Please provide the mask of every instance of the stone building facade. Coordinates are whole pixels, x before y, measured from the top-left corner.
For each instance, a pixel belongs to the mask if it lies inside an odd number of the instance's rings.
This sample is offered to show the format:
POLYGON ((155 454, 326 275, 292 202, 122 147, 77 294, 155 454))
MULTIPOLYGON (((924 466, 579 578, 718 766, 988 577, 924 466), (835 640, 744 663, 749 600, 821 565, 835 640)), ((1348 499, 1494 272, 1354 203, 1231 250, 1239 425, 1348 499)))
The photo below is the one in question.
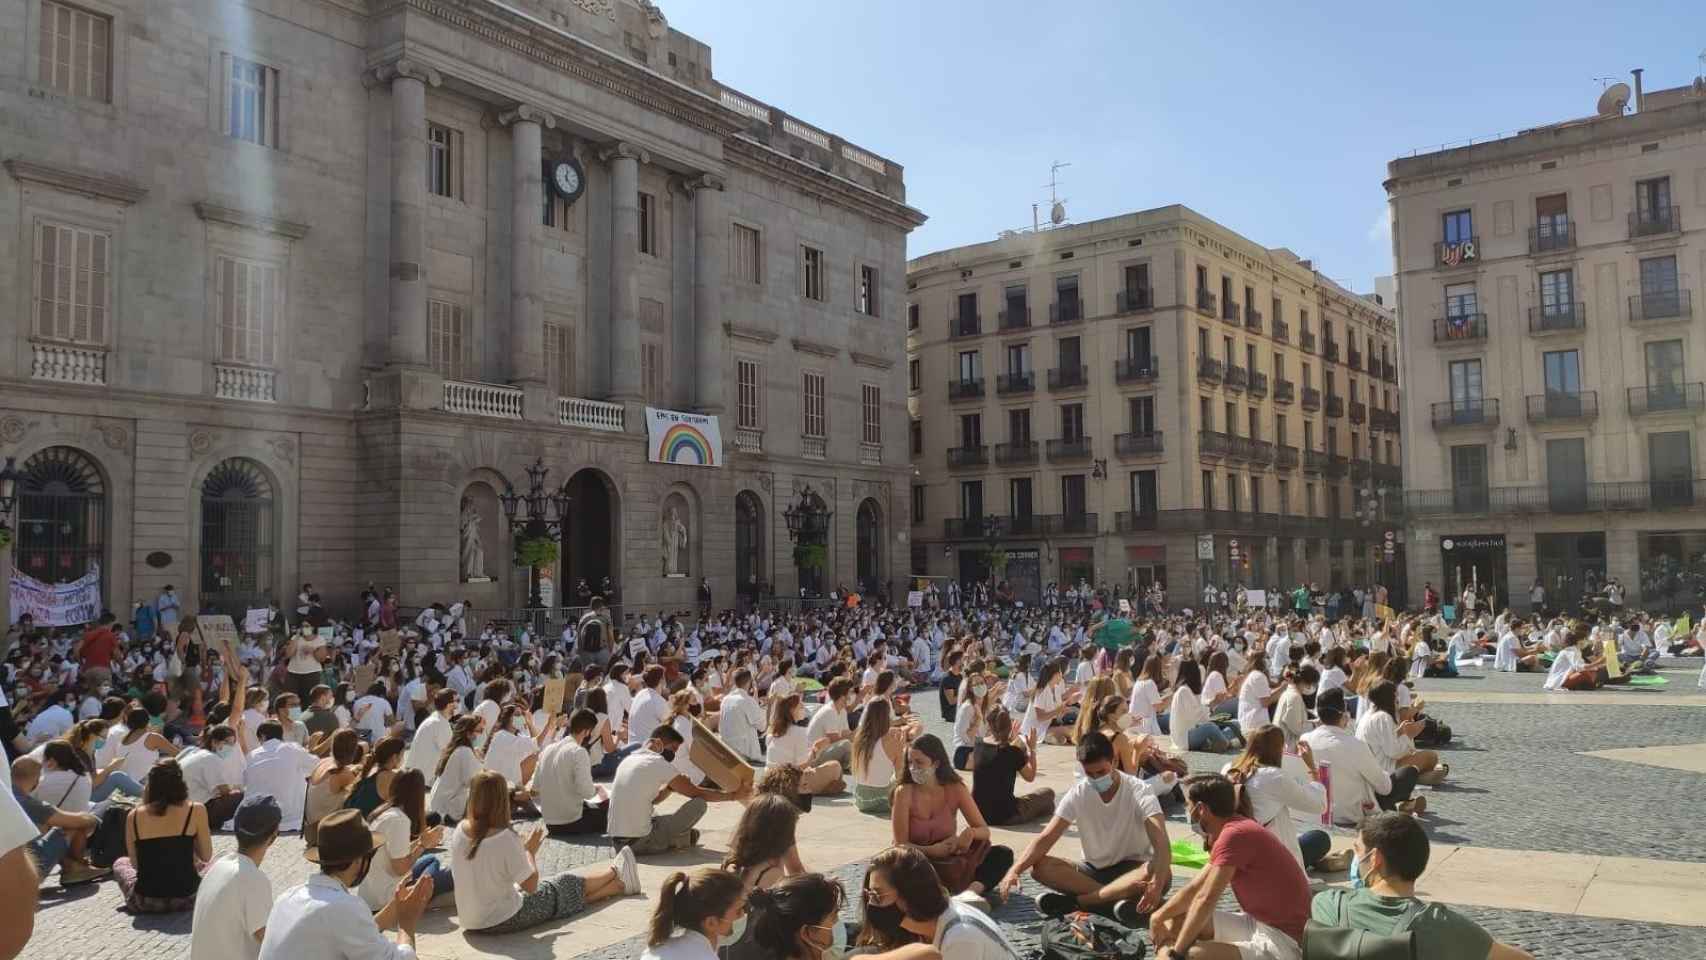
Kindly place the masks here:
POLYGON ((1163 584, 1176 604, 1200 595, 1204 582, 1252 587, 1391 583, 1401 547, 1388 559, 1377 502, 1395 496, 1398 483, 1396 326, 1383 306, 1338 286, 1285 248, 1265 248, 1186 207, 1175 205, 937 252, 910 260, 908 353, 913 460, 912 518, 915 568, 968 581, 984 578, 987 555, 1004 556, 1004 576, 1027 601, 1046 583, 1163 584))
POLYGON ((239 608, 267 591, 286 601, 310 581, 331 605, 349 604, 365 583, 397 586, 408 604, 464 597, 483 609, 518 606, 527 593, 497 496, 539 460, 574 499, 554 581, 560 603, 578 578, 613 577, 630 606, 689 606, 704 575, 722 604, 754 575, 788 595, 798 580, 782 512, 809 486, 833 512, 824 580, 885 582, 906 572, 905 366, 900 322, 907 235, 924 217, 906 204, 902 167, 715 81, 709 46, 670 28, 656 5, 628 0, 426 0, 141 5, 123 0, 23 0, 0 15, 0 280, 0 449, 24 474, 13 547, 0 561, 48 582, 70 579, 99 563, 106 604, 119 611, 173 583, 187 607, 239 608), (645 407, 717 415, 724 443, 715 469, 648 461, 645 407))

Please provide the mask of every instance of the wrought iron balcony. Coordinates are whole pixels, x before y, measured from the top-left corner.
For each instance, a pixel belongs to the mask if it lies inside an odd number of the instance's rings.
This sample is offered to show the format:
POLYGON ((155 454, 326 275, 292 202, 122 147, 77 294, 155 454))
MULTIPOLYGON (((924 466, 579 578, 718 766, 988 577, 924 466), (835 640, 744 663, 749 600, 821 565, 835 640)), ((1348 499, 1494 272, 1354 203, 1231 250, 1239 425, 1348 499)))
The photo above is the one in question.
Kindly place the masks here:
POLYGON ((948 381, 948 392, 950 401, 954 401, 984 397, 985 385, 983 378, 972 378, 970 379, 960 379, 948 381))
POLYGON ((1329 454, 1327 458, 1325 474, 1328 478, 1342 478, 1347 475, 1350 462, 1347 457, 1335 454, 1329 454))
POLYGON ((1306 352, 1313 353, 1317 352, 1317 338, 1315 333, 1307 329, 1303 329, 1300 333, 1299 341, 1299 345, 1302 350, 1306 352))
POLYGON ((1457 514, 1494 515, 1537 515, 1678 509, 1688 509, 1706 505, 1706 480, 1686 478, 1591 482, 1581 481, 1522 487, 1481 487, 1405 491, 1402 509, 1407 518, 1457 514))
POLYGON ((1117 313, 1126 313, 1152 309, 1154 305, 1152 289, 1140 287, 1115 291, 1115 308, 1117 313))
POLYGON ((1375 463, 1373 467, 1373 479, 1376 487, 1398 487, 1402 485, 1402 475, 1401 466, 1394 464, 1387 464, 1375 463))
POLYGON ((1529 228, 1528 233, 1529 254, 1536 254, 1573 249, 1576 244, 1576 227, 1574 221, 1564 221, 1560 223, 1549 221, 1542 221, 1541 225, 1529 228))
POLYGON ((981 335, 981 315, 976 313, 955 315, 950 320, 950 338, 956 339, 981 335))
POLYGON ((1007 395, 1033 392, 1035 388, 1035 371, 1023 371, 999 374, 996 383, 996 391, 998 395, 1007 395))
POLYGON ((1046 442, 1046 457, 1050 463, 1063 463, 1084 461, 1090 459, 1092 451, 1092 442, 1090 436, 1076 438, 1062 439, 1051 439, 1046 442))
POLYGON ((1543 394, 1526 396, 1527 419, 1531 422, 1545 422, 1567 420, 1587 420, 1597 418, 1599 414, 1597 391, 1549 392, 1543 394))
POLYGON ((1353 369, 1361 369, 1363 365, 1363 354, 1353 346, 1347 348, 1346 353, 1346 364, 1353 369))
POLYGON ((1221 459, 1232 455, 1233 438, 1224 433, 1207 430, 1200 430, 1198 437, 1198 451, 1200 459, 1221 459))
POLYGON ((1115 445, 1116 455, 1122 457, 1135 457, 1159 455, 1164 452, 1163 433, 1158 431, 1144 433, 1140 432, 1123 433, 1115 435, 1115 445))
POLYGON ((1328 459, 1326 454, 1318 451, 1310 450, 1304 450, 1303 455, 1302 466, 1305 473, 1320 474, 1326 470, 1328 459))
POLYGON ((999 312, 998 318, 999 330, 1004 331, 1025 329, 1031 326, 1028 306, 1021 308, 1010 308, 999 312))
POLYGON ((1159 360, 1158 356, 1124 357, 1115 360, 1115 378, 1117 383, 1152 382, 1158 378, 1159 360))
POLYGON ((1394 384, 1398 383, 1399 375, 1396 363, 1388 361, 1382 374, 1382 379, 1386 382, 1394 384))
POLYGON ((1039 444, 1035 441, 997 443, 994 452, 995 462, 999 465, 1028 464, 1037 462, 1039 444))
POLYGON ((1359 488, 1367 485, 1371 475, 1371 461, 1356 459, 1350 461, 1349 479, 1352 485, 1359 488))
POLYGON ((1249 375, 1249 382, 1247 388, 1248 394, 1253 397, 1267 397, 1269 390, 1269 376, 1261 371, 1252 371, 1249 375))
POLYGON ((1400 432, 1400 421, 1399 414, 1395 411, 1389 411, 1374 407, 1370 412, 1370 424, 1371 430, 1379 432, 1400 432))
POLYGON ((1242 316, 1241 305, 1231 301, 1227 301, 1221 305, 1221 311, 1220 315, 1222 320, 1237 326, 1242 323, 1242 316))
POLYGON ((1197 377, 1199 381, 1218 383, 1223 381, 1226 366, 1219 360, 1200 356, 1197 367, 1197 377))
POLYGON ((1048 386, 1051 391, 1074 390, 1083 388, 1087 382, 1087 365, 1051 368, 1048 373, 1048 386))
POLYGON ((1273 389, 1273 398, 1276 403, 1292 403, 1295 399, 1295 383, 1285 379, 1274 380, 1273 389))
POLYGON ((1337 362, 1339 358, 1339 345, 1337 341, 1329 340, 1323 340, 1321 354, 1328 362, 1337 362))
POLYGON ((1454 267, 1479 261, 1479 246, 1478 237, 1472 237, 1454 242, 1439 241, 1435 243, 1435 255, 1436 267, 1454 267))
POLYGON ((1276 447, 1275 467, 1281 470, 1294 470, 1298 468, 1300 461, 1300 452, 1297 447, 1281 444, 1276 447))
POLYGON ((1196 307, 1199 313, 1212 317, 1217 314, 1218 304, 1218 299, 1216 294, 1206 289, 1198 288, 1196 292, 1196 307))
POLYGON ((1330 394, 1326 397, 1325 404, 1326 413, 1330 417, 1343 417, 1345 410, 1345 401, 1343 396, 1330 394))
POLYGON ((1382 377, 1384 370, 1384 365, 1380 358, 1371 356, 1368 362, 1368 371, 1371 376, 1377 378, 1382 377))
POLYGON ((1348 410, 1350 422, 1354 424, 1361 424, 1367 421, 1368 415, 1368 408, 1367 404, 1352 399, 1349 403, 1348 410))
POLYGON ((943 518, 943 537, 948 540, 975 540, 988 539, 992 534, 999 536, 1007 529, 1009 518, 989 517, 970 517, 966 518, 943 518))
POLYGON ((1046 516, 1042 518, 1044 531, 1051 534, 1068 535, 1093 535, 1099 532, 1099 515, 1095 513, 1079 512, 1046 516))
POLYGON ((1245 312, 1244 323, 1247 330, 1254 332, 1261 332, 1263 328, 1263 314, 1257 309, 1252 306, 1247 306, 1245 312))
POLYGON ((1307 412, 1318 412, 1321 408, 1321 393, 1318 389, 1305 386, 1302 390, 1301 407, 1307 412))
POLYGON ((1629 236, 1633 239, 1670 234, 1681 231, 1680 218, 1680 207, 1675 206, 1652 208, 1638 208, 1628 214, 1629 236))
POLYGON ((1629 413, 1633 416, 1674 412, 1695 412, 1706 408, 1706 386, 1699 382, 1628 388, 1629 413))
POLYGON ((1630 322, 1635 324, 1683 321, 1692 319, 1691 291, 1686 288, 1633 295, 1629 299, 1629 310, 1630 322))
POLYGON ((1242 367, 1235 365, 1228 365, 1225 370, 1223 385, 1229 390, 1241 390, 1248 384, 1248 372, 1242 367))
POLYGON ((1064 325, 1076 323, 1084 319, 1081 298, 1075 296, 1060 299, 1050 305, 1050 325, 1064 325))
POLYGON ((1586 316, 1586 304, 1578 302, 1548 305, 1532 306, 1528 308, 1528 327, 1531 334, 1538 334, 1574 331, 1585 328, 1586 316))
POLYGON ((1248 461, 1256 457, 1255 442, 1249 438, 1241 437, 1229 434, 1230 446, 1230 457, 1235 460, 1248 461))
POLYGON ((1252 439, 1247 441, 1248 449, 1248 458, 1252 463, 1264 465, 1274 464, 1276 452, 1275 443, 1267 441, 1252 439))
POLYGON ((1272 338, 1280 342, 1290 342, 1290 328, 1288 324, 1276 317, 1272 324, 1271 331, 1272 338))
POLYGON ((1487 339, 1487 315, 1483 312, 1450 315, 1433 321, 1433 338, 1435 343, 1466 343, 1487 339))
POLYGON ((988 465, 988 445, 977 445, 948 448, 946 455, 948 468, 958 468, 988 465))
POLYGON ((1499 401, 1495 399, 1476 399, 1440 402, 1431 404, 1431 417, 1433 425, 1437 430, 1458 427, 1480 427, 1497 425, 1500 421, 1499 412, 1499 401))
POLYGON ((1116 513, 1115 531, 1122 533, 1152 531, 1159 529, 1161 512, 1153 509, 1143 511, 1121 511, 1116 513))

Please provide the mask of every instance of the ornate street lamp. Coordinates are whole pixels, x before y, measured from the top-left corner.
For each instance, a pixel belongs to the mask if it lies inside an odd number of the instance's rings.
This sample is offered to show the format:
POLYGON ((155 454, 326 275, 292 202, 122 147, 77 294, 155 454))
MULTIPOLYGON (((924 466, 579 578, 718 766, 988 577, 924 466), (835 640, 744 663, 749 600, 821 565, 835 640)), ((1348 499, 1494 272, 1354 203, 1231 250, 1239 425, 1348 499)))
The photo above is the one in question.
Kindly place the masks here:
MULTIPOLYGON (((808 569, 799 562, 800 552, 813 547, 812 554, 826 547, 830 519, 833 514, 826 507, 823 501, 808 484, 801 490, 798 502, 787 507, 783 512, 791 541, 796 544, 796 567, 803 571, 808 569)), ((821 566, 810 568, 821 575, 821 566)))
POLYGON ((0 550, 11 542, 11 522, 16 501, 16 489, 20 475, 15 468, 15 457, 6 456, 4 468, 0 468, 0 550))
MULTIPOLYGON (((513 486, 506 482, 504 492, 499 495, 500 504, 519 552, 523 545, 543 540, 554 544, 560 541, 567 522, 572 501, 566 483, 552 492, 544 487, 549 470, 540 458, 524 469, 530 482, 527 494, 518 493, 513 486)), ((528 610, 539 610, 545 607, 540 588, 539 564, 530 550, 528 554, 529 582, 528 610)))

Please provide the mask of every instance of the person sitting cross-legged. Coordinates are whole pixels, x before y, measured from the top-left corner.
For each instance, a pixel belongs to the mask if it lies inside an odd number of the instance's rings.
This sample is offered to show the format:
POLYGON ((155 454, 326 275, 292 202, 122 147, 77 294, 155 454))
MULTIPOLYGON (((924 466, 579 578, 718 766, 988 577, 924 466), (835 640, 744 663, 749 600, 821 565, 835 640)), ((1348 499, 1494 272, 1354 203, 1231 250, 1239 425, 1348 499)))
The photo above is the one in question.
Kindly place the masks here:
POLYGON ((1114 746, 1105 734, 1092 730, 1077 747, 1077 758, 1084 774, 1063 796, 1051 820, 1004 876, 998 889, 1002 898, 1015 889, 1026 870, 1051 891, 1038 899, 1039 910, 1045 914, 1060 915, 1080 909, 1106 914, 1128 925, 1136 925, 1159 904, 1171 881, 1171 849, 1159 800, 1143 781, 1116 768, 1114 746), (1054 845, 1074 823, 1078 828, 1085 861, 1075 862, 1048 855, 1054 845))
POLYGON ((1532 960, 1529 952, 1498 942, 1475 922, 1441 904, 1427 904, 1416 898, 1415 885, 1428 864, 1430 843, 1422 825, 1412 817, 1394 813, 1380 813, 1363 822, 1353 846, 1353 876, 1362 882, 1349 889, 1328 889, 1313 897, 1310 920, 1319 925, 1354 928, 1382 937, 1411 933, 1413 956, 1420 960, 1532 960))
POLYGON ((1160 960, 1301 960, 1304 929, 1309 916, 1309 885, 1303 869, 1277 837, 1249 816, 1249 806, 1226 776, 1203 773, 1186 778, 1187 817, 1193 830, 1204 837, 1211 854, 1208 866, 1150 917, 1151 937, 1160 960), (1217 904, 1229 885, 1243 912, 1218 910, 1217 904))
POLYGON ((738 801, 746 799, 750 788, 734 792, 706 789, 696 784, 674 766, 675 755, 685 742, 681 734, 667 723, 656 727, 641 748, 624 759, 618 768, 609 795, 607 831, 615 848, 631 846, 636 855, 658 854, 695 846, 700 832, 693 827, 705 814, 708 802, 738 801), (654 816, 655 804, 672 792, 689 799, 669 815, 654 816))

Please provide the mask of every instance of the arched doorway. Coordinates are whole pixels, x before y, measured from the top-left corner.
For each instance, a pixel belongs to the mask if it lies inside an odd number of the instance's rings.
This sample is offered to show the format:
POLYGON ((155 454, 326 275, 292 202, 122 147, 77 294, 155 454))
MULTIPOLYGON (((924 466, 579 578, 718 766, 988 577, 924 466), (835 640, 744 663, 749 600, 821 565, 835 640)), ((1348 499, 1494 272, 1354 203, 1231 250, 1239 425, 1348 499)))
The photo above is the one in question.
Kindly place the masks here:
POLYGON ((882 526, 879 508, 874 500, 868 498, 860 503, 856 517, 856 567, 859 589, 863 592, 875 593, 881 584, 882 576, 882 526))
POLYGON ((230 458, 217 464, 201 484, 200 602, 218 611, 240 617, 247 607, 259 605, 275 585, 275 550, 274 485, 258 463, 244 458, 230 458))
POLYGON ((736 588, 740 597, 757 600, 766 590, 764 506, 760 498, 751 491, 742 491, 736 498, 736 588))
MULTIPOLYGON (((578 585, 583 578, 594 595, 604 593, 604 579, 609 578, 615 589, 609 592, 620 594, 613 547, 619 540, 620 523, 617 500, 613 485, 607 476, 597 469, 587 468, 575 473, 567 482, 571 501, 569 523, 564 526, 562 602, 569 605, 579 605, 578 585)), ((608 602, 617 602, 618 597, 606 595, 608 602)))
POLYGON ((19 523, 14 563, 20 572, 45 583, 68 583, 78 580, 104 561, 106 493, 102 474, 92 458, 76 448, 55 445, 30 456, 21 469, 16 492, 19 523))

